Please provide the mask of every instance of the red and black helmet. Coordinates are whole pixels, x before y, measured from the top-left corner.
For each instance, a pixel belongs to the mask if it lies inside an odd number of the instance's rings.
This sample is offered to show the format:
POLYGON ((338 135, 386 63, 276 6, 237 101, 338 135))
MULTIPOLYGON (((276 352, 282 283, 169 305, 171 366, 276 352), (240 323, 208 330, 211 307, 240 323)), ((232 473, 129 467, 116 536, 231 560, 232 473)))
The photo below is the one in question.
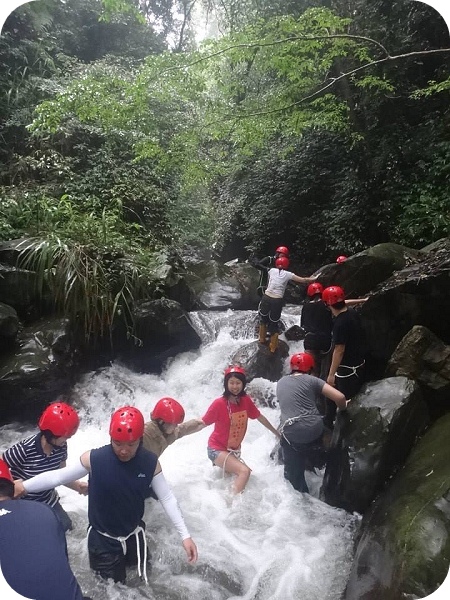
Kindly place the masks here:
POLYGON ((74 408, 67 404, 62 402, 56 402, 49 405, 42 414, 39 420, 38 426, 41 431, 50 431, 54 437, 65 437, 70 438, 75 434, 79 426, 79 418, 77 413, 74 408))
POLYGON ((316 295, 318 294, 322 294, 323 290, 323 285, 318 282, 314 282, 310 284, 309 285, 307 289, 307 295, 311 297, 316 295))
POLYGON ((325 288, 322 294, 322 299, 327 305, 332 306, 336 304, 345 300, 345 292, 341 287, 337 286, 332 286, 325 288))
POLYGON ((159 419, 170 424, 178 425, 184 421, 185 415, 184 409, 178 401, 169 397, 164 397, 157 402, 151 413, 151 419, 155 420, 159 419))
POLYGON ((113 441, 132 442, 139 440, 143 436, 144 430, 144 418, 141 412, 137 408, 130 406, 125 406, 115 411, 111 418, 109 433, 113 441))
POLYGON ((308 373, 314 368, 315 364, 314 358, 311 354, 307 353, 298 353, 291 356, 290 361, 290 367, 292 371, 299 371, 304 373, 308 373))
POLYGON ((5 479, 13 483, 13 478, 10 470, 9 467, 6 462, 2 459, 0 459, 0 479, 5 479))
POLYGON ((233 375, 239 374, 242 376, 246 377, 246 375, 245 371, 242 367, 238 366, 230 366, 225 369, 224 374, 225 377, 233 375))
POLYGON ((289 260, 287 257, 281 256, 275 260, 275 267, 281 269, 287 269, 289 266, 289 260))
POLYGON ((341 255, 336 258, 336 263, 342 263, 346 261, 347 259, 348 258, 344 255, 341 255))
POLYGON ((289 255, 289 249, 285 246, 278 246, 275 251, 277 254, 281 254, 286 256, 287 258, 289 255))

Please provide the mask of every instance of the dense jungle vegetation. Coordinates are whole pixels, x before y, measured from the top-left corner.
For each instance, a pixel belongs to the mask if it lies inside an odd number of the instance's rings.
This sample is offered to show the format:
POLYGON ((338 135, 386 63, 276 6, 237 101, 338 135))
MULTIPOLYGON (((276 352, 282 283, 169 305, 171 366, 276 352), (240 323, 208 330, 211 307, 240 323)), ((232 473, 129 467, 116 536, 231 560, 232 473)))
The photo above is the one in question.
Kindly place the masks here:
POLYGON ((7 19, 0 38, 0 240, 30 237, 25 256, 53 286, 55 296, 66 310, 93 296, 111 320, 117 307, 156 290, 149 284, 159 260, 189 246, 213 248, 222 259, 272 252, 274 244, 288 244, 298 266, 311 268, 333 260, 339 254, 352 254, 377 243, 391 241, 418 248, 448 235, 450 220, 450 70, 450 43, 447 25, 436 11, 421 2, 382 0, 138 0, 39 0, 19 8, 7 19), (208 19, 207 35, 200 43, 197 24, 208 19))

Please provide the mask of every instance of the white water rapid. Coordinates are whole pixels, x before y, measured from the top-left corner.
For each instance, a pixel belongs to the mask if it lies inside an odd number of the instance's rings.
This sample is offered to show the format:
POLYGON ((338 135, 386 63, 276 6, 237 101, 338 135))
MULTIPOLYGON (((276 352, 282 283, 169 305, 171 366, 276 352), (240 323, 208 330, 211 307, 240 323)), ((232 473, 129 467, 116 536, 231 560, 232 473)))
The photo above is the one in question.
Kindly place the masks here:
MULTIPOLYGON (((195 565, 188 565, 178 536, 158 502, 149 499, 146 510, 147 536, 152 557, 152 569, 147 586, 132 569, 128 572, 127 586, 101 580, 89 570, 86 543, 87 499, 64 487, 59 488, 62 504, 71 515, 75 526, 67 535, 70 562, 84 594, 95 600, 138 600, 143 598, 159 600, 338 600, 344 588, 351 562, 353 537, 359 521, 358 516, 329 506, 317 499, 322 476, 306 472, 311 495, 298 493, 283 479, 283 468, 268 457, 276 442, 274 436, 257 421, 250 421, 241 456, 253 471, 245 492, 231 503, 228 492, 230 478, 223 479, 221 470, 211 465, 206 453, 207 440, 212 427, 177 441, 162 454, 160 461, 166 478, 175 493, 192 536, 198 547, 199 559, 195 565)), ((255 312, 228 311, 224 313, 193 313, 193 318, 204 342, 199 350, 181 354, 170 361, 162 375, 137 374, 117 364, 86 375, 74 390, 74 406, 80 411, 81 423, 78 433, 69 441, 69 464, 75 463, 82 452, 109 442, 108 431, 110 414, 118 407, 128 404, 138 406, 148 421, 150 411, 158 399, 164 396, 174 397, 184 405, 187 419, 202 415, 211 402, 222 393, 223 372, 235 351, 253 339, 255 312)), ((0 451, 37 430, 11 424, 0 428, 0 451)), ((299 307, 285 307, 282 318, 287 326, 299 323, 299 307)), ((262 412, 274 426, 278 426, 279 414, 278 408, 261 408, 262 412)), ((273 391, 276 384, 262 378, 253 381, 252 386, 273 391)), ((301 342, 290 343, 290 352, 301 351, 301 342)))

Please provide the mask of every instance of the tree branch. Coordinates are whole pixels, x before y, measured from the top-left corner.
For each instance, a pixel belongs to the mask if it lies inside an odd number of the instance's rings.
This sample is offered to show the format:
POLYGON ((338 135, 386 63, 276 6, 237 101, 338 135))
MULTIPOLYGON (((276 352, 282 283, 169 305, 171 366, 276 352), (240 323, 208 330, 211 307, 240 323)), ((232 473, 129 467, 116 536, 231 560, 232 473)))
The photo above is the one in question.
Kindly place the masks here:
POLYGON ((379 42, 368 37, 348 34, 328 34, 330 35, 314 36, 294 36, 269 42, 259 42, 244 44, 244 43, 232 45, 197 59, 191 62, 163 69, 159 74, 160 75, 173 70, 184 69, 210 59, 224 54, 231 50, 242 48, 249 49, 257 47, 269 47, 295 41, 305 41, 341 39, 351 39, 376 45, 387 56, 389 56, 387 49, 379 42))
POLYGON ((322 86, 312 94, 308 95, 293 103, 285 106, 265 111, 235 114, 225 114, 221 116, 221 121, 225 118, 242 118, 265 115, 286 111, 311 99, 315 98, 334 85, 339 81, 367 68, 384 63, 390 62, 414 56, 421 56, 440 53, 450 53, 450 48, 445 48, 443 49, 439 49, 423 51, 418 51, 392 56, 389 55, 383 58, 367 63, 340 75, 322 86))

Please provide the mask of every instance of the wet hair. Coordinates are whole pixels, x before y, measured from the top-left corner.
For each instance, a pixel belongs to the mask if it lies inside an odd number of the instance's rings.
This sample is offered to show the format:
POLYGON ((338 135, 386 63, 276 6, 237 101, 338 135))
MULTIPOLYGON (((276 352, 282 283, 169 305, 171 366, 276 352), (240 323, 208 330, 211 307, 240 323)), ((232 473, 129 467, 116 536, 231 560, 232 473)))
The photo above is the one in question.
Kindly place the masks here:
POLYGON ((238 395, 240 396, 244 396, 245 395, 246 377, 244 374, 237 372, 231 372, 224 377, 224 397, 226 398, 230 393, 228 389, 228 382, 231 377, 234 377, 238 379, 243 383, 243 387, 241 391, 238 395))
POLYGON ((4 478, 0 478, 0 496, 5 496, 10 498, 14 498, 14 483, 4 478))

